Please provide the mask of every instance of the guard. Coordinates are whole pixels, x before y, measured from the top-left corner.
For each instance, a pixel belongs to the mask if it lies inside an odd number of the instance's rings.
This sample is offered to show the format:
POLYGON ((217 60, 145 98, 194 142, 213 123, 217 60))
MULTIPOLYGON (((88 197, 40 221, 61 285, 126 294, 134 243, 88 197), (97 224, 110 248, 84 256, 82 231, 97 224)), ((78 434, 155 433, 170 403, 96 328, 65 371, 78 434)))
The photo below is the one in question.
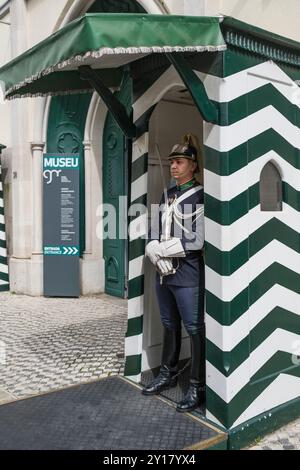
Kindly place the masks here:
POLYGON ((204 195, 203 186, 197 182, 195 175, 199 170, 197 158, 201 156, 199 151, 196 137, 189 134, 183 137, 183 143, 174 146, 169 156, 171 175, 176 180, 176 186, 164 191, 157 221, 152 225, 148 243, 146 247, 146 255, 157 269, 156 290, 164 332, 163 337, 162 360, 159 375, 141 391, 145 395, 159 394, 162 390, 177 386, 178 366, 181 344, 181 320, 190 336, 191 348, 191 363, 190 384, 187 393, 176 409, 180 412, 194 411, 205 399, 205 335, 204 312, 204 264, 202 254, 204 239, 204 195))

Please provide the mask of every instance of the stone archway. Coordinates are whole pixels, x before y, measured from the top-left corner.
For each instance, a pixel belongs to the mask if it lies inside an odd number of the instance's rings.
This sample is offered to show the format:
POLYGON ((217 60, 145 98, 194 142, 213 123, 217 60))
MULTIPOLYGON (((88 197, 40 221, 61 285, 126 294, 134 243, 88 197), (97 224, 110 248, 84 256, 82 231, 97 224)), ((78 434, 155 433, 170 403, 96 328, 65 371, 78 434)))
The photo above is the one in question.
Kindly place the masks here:
MULTIPOLYGON (((98 97, 94 95, 90 103, 85 128, 85 134, 83 142, 84 152, 84 159, 86 168, 85 175, 85 187, 90 189, 85 194, 85 249, 81 263, 81 289, 83 294, 92 294, 104 291, 104 277, 103 246, 97 235, 101 229, 99 216, 97 219, 97 205, 101 204, 102 200, 102 176, 101 174, 103 122, 106 115, 106 108, 98 97), (97 119, 102 124, 97 123, 97 119)), ((59 29, 69 22, 87 11, 108 11, 111 7, 116 10, 121 9, 129 12, 133 12, 134 8, 130 6, 131 2, 126 2, 118 0, 109 1, 107 0, 97 0, 91 1, 77 0, 71 7, 63 19, 56 25, 56 29, 59 29)), ((137 11, 145 11, 148 13, 162 13, 165 11, 163 7, 158 7, 156 2, 147 0, 141 2, 135 1, 137 11)), ((43 141, 46 142, 50 105, 51 99, 48 99, 45 105, 43 131, 43 141)))

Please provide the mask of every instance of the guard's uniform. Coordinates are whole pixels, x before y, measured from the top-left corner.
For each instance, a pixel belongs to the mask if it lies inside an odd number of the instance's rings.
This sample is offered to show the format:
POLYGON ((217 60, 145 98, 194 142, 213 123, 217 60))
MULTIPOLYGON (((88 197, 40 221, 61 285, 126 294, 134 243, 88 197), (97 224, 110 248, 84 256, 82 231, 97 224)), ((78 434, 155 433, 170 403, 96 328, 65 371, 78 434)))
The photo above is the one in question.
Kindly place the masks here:
MULTIPOLYGON (((180 328, 182 320, 189 334, 193 334, 199 332, 204 322, 204 264, 201 250, 204 242, 204 220, 203 215, 199 220, 194 216, 183 223, 184 227, 190 232, 186 233, 176 222, 173 217, 171 229, 171 236, 180 238, 186 257, 173 259, 173 263, 176 273, 164 277, 161 285, 159 273, 157 274, 156 283, 156 291, 160 309, 161 319, 164 326, 169 329, 176 330, 180 328)), ((204 192, 202 187, 194 180, 181 186, 176 186, 168 190, 167 194, 169 205, 173 202, 175 198, 179 199, 187 195, 179 204, 179 208, 182 213, 186 215, 194 213, 204 202, 204 192)), ((163 233, 163 223, 162 218, 165 202, 164 196, 160 202, 159 223, 154 224, 150 233, 150 241, 155 240, 160 240, 163 233)))
MULTIPOLYGON (((175 409, 180 412, 193 411, 205 400, 205 337, 204 314, 204 267, 201 252, 204 242, 204 225, 203 188, 193 179, 190 181, 167 191, 167 201, 162 197, 158 217, 153 221, 145 254, 159 271, 157 275, 156 288, 163 328, 162 360, 159 374, 151 383, 146 385, 141 392, 145 395, 153 395, 176 385, 177 381, 181 342, 181 319, 190 337, 191 353, 190 383, 187 392, 175 409)), ((187 134, 184 138, 184 144, 176 144, 168 158, 169 160, 183 158, 197 162, 197 148, 192 144, 192 136, 187 134)), ((183 164, 182 174, 191 175, 197 168, 183 164)))

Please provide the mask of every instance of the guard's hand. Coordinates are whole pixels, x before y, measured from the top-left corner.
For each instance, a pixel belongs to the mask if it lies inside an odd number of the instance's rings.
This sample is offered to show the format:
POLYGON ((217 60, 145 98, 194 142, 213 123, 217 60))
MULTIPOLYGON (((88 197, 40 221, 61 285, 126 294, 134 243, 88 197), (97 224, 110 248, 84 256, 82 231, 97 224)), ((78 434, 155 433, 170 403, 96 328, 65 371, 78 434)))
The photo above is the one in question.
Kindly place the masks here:
POLYGON ((165 258, 161 258, 156 264, 157 268, 159 271, 161 275, 165 275, 172 274, 173 272, 173 265, 171 259, 165 258))
POLYGON ((146 256, 150 259, 151 263, 155 265, 156 267, 156 264, 160 258, 159 253, 159 246, 160 244, 158 240, 154 240, 150 242, 146 245, 146 247, 145 252, 146 256))

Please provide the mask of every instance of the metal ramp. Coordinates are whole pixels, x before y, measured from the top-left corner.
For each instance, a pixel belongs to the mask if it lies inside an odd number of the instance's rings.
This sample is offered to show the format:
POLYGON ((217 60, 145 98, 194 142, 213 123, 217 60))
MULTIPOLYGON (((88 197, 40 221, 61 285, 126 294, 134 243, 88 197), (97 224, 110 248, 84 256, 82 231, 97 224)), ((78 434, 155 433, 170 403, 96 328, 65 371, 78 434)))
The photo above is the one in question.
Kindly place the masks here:
POLYGON ((177 413, 172 402, 159 396, 145 397, 140 392, 140 388, 121 377, 113 377, 66 389, 0 406, 0 450, 164 450, 226 449, 227 435, 194 415, 177 413))

